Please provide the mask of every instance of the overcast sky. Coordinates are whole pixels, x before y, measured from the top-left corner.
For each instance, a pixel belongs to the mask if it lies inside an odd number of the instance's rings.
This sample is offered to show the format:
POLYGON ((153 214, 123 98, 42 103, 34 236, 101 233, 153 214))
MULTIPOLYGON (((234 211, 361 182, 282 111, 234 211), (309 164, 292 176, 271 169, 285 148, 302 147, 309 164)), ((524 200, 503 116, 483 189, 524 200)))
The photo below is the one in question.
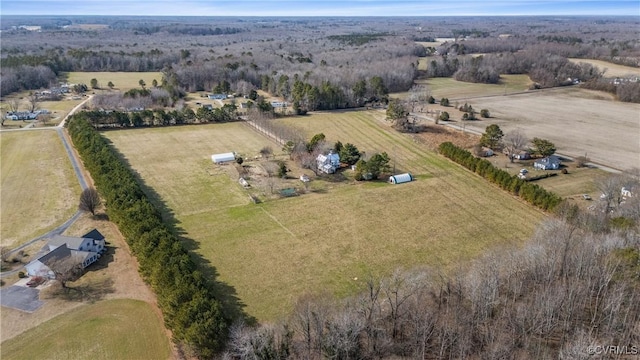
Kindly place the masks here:
POLYGON ((267 0, 195 0, 186 1, 166 0, 31 0, 0 0, 0 14, 5 15, 119 15, 238 16, 421 16, 484 15, 623 15, 640 16, 640 0, 584 1, 561 0, 555 1, 511 0, 493 1, 473 0, 383 0, 309 1, 305 0, 293 1, 267 0))

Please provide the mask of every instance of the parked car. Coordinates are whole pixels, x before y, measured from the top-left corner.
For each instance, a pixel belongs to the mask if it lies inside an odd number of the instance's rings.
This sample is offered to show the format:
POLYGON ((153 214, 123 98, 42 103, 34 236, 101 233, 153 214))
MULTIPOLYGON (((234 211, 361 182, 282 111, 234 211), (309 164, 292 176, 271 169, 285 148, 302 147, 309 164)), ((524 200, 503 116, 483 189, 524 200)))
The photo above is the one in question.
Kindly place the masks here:
POLYGON ((34 276, 36 277, 33 277, 28 281, 26 285, 30 287, 36 287, 42 284, 45 280, 44 278, 39 276, 34 276))
POLYGON ((582 197, 584 200, 591 200, 591 199, 590 195, 586 194, 583 194, 582 197))

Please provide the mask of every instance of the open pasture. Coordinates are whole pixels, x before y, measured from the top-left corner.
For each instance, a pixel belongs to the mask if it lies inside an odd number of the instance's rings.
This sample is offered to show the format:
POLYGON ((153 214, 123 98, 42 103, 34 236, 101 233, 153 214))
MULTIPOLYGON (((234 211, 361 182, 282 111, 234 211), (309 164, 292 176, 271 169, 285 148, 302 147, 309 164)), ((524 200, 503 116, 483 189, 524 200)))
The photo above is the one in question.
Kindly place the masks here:
POLYGON ((1 357, 7 359, 165 359, 172 358, 170 341, 164 332, 162 321, 151 305, 143 301, 119 299, 103 301, 80 306, 67 313, 54 318, 18 336, 3 342, 1 348, 1 357))
POLYGON ((569 60, 575 63, 586 63, 598 67, 601 71, 605 71, 604 73, 604 77, 621 77, 636 76, 640 76, 640 68, 633 67, 616 64, 606 61, 589 59, 571 58, 569 60))
POLYGON ((125 91, 134 88, 140 88, 139 82, 141 79, 145 81, 147 87, 151 87, 154 79, 160 83, 162 80, 162 72, 68 72, 70 73, 65 73, 61 76, 68 82, 72 84, 85 84, 90 88, 91 79, 96 78, 101 89, 109 89, 107 85, 110 81, 115 85, 114 89, 125 91))
POLYGON ((495 246, 518 245, 530 235, 543 214, 434 153, 423 148, 410 137, 391 130, 377 110, 313 113, 309 116, 280 119, 276 121, 297 128, 308 137, 322 131, 329 141, 351 142, 367 153, 387 151, 398 171, 409 171, 417 177, 416 182, 400 185, 389 185, 383 182, 343 183, 314 179, 311 183, 322 183, 322 191, 256 205, 251 203, 240 186, 226 175, 209 176, 204 168, 213 166, 208 157, 210 153, 234 150, 246 153, 258 151, 268 141, 243 124, 237 123, 187 127, 106 132, 105 134, 174 213, 187 238, 193 240, 194 250, 215 267, 220 279, 235 288, 248 313, 262 320, 273 319, 288 313, 297 299, 303 294, 327 291, 343 297, 362 288, 362 280, 370 275, 384 275, 400 267, 431 266, 443 269, 468 260, 495 246))
POLYGON ((490 124, 498 124, 504 132, 519 128, 530 138, 537 137, 548 139, 554 143, 560 153, 574 157, 586 154, 593 162, 620 169, 625 169, 640 166, 640 105, 613 101, 597 92, 573 88, 560 88, 524 94, 490 97, 469 101, 475 109, 488 108, 493 118, 467 122, 467 128, 483 131, 490 124))
POLYGON ((54 130, 37 131, 0 132, 0 149, 2 156, 0 167, 1 188, 0 236, 0 245, 13 247, 32 239, 61 224, 73 215, 77 208, 77 203, 81 190, 59 136, 54 130))
MULTIPOLYGON (((493 95, 498 95, 511 94, 526 91, 532 82, 527 75, 501 75, 501 80, 499 84, 483 84, 458 81, 452 78, 432 78, 414 81, 418 85, 426 85, 433 97, 437 100, 444 98, 448 98, 453 101, 458 99, 462 100, 470 98, 493 95)), ((406 98, 408 92, 391 94, 392 97, 406 98)), ((427 66, 421 62, 418 66, 427 66)))

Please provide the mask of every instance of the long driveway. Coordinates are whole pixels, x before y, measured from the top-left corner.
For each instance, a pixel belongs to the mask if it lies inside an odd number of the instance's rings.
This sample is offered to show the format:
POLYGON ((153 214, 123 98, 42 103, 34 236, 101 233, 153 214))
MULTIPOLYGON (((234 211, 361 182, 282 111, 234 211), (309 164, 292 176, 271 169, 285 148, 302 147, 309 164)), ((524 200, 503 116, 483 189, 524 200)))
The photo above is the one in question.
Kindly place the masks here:
MULTIPOLYGON (((55 127, 43 128, 32 128, 9 130, 10 131, 27 131, 39 129, 55 129, 61 139, 66 152, 70 160, 75 173, 82 189, 86 189, 88 186, 80 167, 80 162, 72 148, 72 147, 64 133, 64 126, 69 117, 73 115, 77 111, 88 101, 92 98, 90 96, 72 109, 67 116, 65 116, 59 125, 55 127)), ((49 238, 55 235, 60 235, 65 231, 79 218, 82 213, 78 210, 72 217, 56 228, 9 251, 8 256, 44 239, 49 238)), ((20 267, 15 269, 0 273, 0 278, 6 276, 17 273, 19 271, 24 267, 20 267)))

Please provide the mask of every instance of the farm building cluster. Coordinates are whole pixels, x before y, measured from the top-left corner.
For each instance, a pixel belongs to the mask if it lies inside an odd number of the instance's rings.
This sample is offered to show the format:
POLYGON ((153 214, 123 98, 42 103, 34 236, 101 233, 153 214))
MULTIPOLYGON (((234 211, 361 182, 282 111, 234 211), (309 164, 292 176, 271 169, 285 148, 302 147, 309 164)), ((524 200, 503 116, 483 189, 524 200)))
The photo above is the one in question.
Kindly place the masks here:
POLYGON ((41 115, 46 115, 50 113, 48 110, 37 110, 33 111, 23 111, 7 112, 5 115, 5 119, 16 121, 23 120, 35 120, 41 115))

